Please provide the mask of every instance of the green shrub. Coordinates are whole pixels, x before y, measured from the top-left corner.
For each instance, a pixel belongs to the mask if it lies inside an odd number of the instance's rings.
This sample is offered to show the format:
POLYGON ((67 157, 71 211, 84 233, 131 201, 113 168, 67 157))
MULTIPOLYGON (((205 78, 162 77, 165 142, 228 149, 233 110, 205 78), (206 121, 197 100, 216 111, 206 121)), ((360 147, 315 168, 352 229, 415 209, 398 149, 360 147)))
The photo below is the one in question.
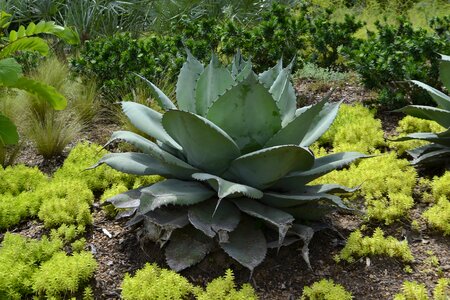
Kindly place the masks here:
POLYGON ((0 176, 2 180, 0 182, 0 194, 10 194, 16 196, 23 192, 33 191, 40 185, 44 182, 48 180, 46 176, 36 167, 32 168, 27 167, 23 165, 19 165, 12 167, 8 167, 4 169, 0 166, 0 176))
POLYGON ((351 233, 347 240, 346 244, 339 254, 335 256, 336 261, 344 260, 350 263, 354 262, 356 258, 378 255, 393 257, 397 257, 406 262, 410 262, 414 260, 407 241, 399 241, 392 236, 384 237, 384 233, 380 228, 376 228, 372 237, 363 237, 361 231, 357 230, 351 233))
POLYGON ((46 227, 55 227, 63 224, 70 225, 68 224, 86 225, 91 224, 93 220, 90 211, 90 206, 93 204, 94 198, 93 194, 86 184, 82 181, 74 179, 68 179, 66 180, 55 180, 36 191, 31 197, 40 199, 41 205, 38 215, 46 227))
POLYGON ((228 269, 223 277, 217 278, 215 279, 206 286, 206 290, 196 290, 196 296, 197 300, 207 300, 211 299, 220 300, 257 300, 258 298, 254 290, 250 284, 244 284, 240 290, 236 290, 236 286, 234 282, 234 276, 232 271, 228 269))
POLYGON ((428 209, 423 213, 423 216, 426 220, 432 227, 444 232, 444 235, 450 235, 450 201, 445 197, 438 198, 437 203, 428 209))
POLYGON ((448 300, 450 296, 450 279, 448 278, 440 278, 434 289, 433 294, 433 299, 436 300, 448 300))
POLYGON ((22 296, 31 294, 33 282, 32 278, 34 273, 38 270, 38 265, 48 260, 57 252, 62 248, 63 244, 61 240, 57 239, 50 240, 45 236, 39 241, 25 238, 16 234, 6 233, 0 248, 0 299, 23 299, 22 296))
POLYGON ((303 290, 302 296, 299 300, 350 300, 354 298, 351 293, 345 290, 345 289, 342 285, 336 284, 331 280, 322 279, 318 282, 316 282, 309 287, 304 287, 303 290))
POLYGON ((308 62, 303 65, 302 68, 297 70, 297 71, 294 75, 295 78, 303 78, 316 80, 320 82, 326 83, 335 82, 340 82, 344 81, 350 77, 349 73, 338 72, 328 68, 324 68, 320 67, 313 63, 308 62))
POLYGON ((193 292, 193 286, 183 277, 175 272, 157 267, 155 264, 149 264, 147 263, 144 268, 137 271, 134 277, 132 277, 128 274, 126 274, 122 284, 122 292, 121 296, 125 300, 164 299, 183 299, 193 292))
POLYGON ((414 281, 413 282, 407 281, 405 281, 402 286, 402 292, 394 296, 394 300, 427 300, 429 299, 426 288, 424 284, 420 284, 414 281))
POLYGON ((360 190, 354 193, 353 199, 363 195, 367 209, 366 218, 383 221, 388 224, 405 216, 415 203, 412 196, 416 181, 417 174, 414 168, 404 159, 398 159, 395 153, 392 152, 387 154, 364 160, 357 164, 347 169, 330 173, 315 181, 315 183, 332 182, 348 186, 361 186, 360 190))
POLYGON ((76 253, 69 257, 65 252, 58 252, 52 256, 52 258, 47 261, 42 263, 38 270, 34 273, 32 278, 33 282, 33 291, 40 295, 44 295, 47 297, 55 297, 73 294, 79 290, 81 286, 87 282, 93 275, 97 267, 97 263, 90 252, 84 252, 76 253))
POLYGON ((430 103, 431 99, 424 91, 416 88, 412 90, 407 84, 397 84, 407 79, 419 80, 435 87, 439 87, 438 75, 439 53, 446 53, 450 52, 450 46, 444 32, 439 35, 435 32, 431 34, 426 29, 414 29, 411 23, 402 18, 394 25, 376 22, 376 32, 369 32, 368 38, 357 48, 347 52, 352 66, 360 74, 365 85, 369 88, 384 89, 384 98, 392 103, 382 103, 390 108, 397 108, 402 106, 406 103, 403 95, 409 95, 415 104, 425 104, 430 103), (396 103, 391 102, 392 97, 397 97, 396 103))
POLYGON ((339 112, 334 122, 330 128, 319 140, 319 144, 324 145, 330 145, 335 153, 343 151, 358 151, 364 153, 376 153, 378 148, 385 145, 380 119, 374 119, 375 111, 372 111, 360 104, 354 105, 352 106, 343 104, 340 108, 339 112))
POLYGON ((76 226, 72 224, 73 225, 69 225, 63 224, 57 229, 52 229, 50 233, 50 236, 54 239, 60 239, 64 241, 65 243, 69 243, 76 239, 79 235, 81 235, 85 233, 85 227, 84 225, 80 225, 76 226))

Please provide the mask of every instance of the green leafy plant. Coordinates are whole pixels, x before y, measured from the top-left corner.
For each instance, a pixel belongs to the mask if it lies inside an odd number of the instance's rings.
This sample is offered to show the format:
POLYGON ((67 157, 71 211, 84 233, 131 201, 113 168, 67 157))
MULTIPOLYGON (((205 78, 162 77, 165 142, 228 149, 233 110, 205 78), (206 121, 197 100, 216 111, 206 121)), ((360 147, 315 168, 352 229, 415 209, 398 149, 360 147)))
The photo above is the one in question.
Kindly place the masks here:
POLYGON ((355 152, 336 153, 316 159, 308 147, 326 131, 336 116, 340 103, 327 103, 326 98, 313 106, 296 109, 296 99, 293 87, 289 80, 291 65, 283 68, 281 61, 274 67, 258 75, 251 70, 251 61, 245 61, 239 53, 234 58, 232 65, 227 68, 220 65, 216 57, 205 67, 188 52, 188 58, 180 73, 177 88, 177 101, 179 110, 163 92, 149 82, 165 112, 161 114, 143 105, 131 102, 121 102, 123 110, 134 126, 156 140, 156 143, 132 132, 120 131, 113 133, 110 143, 119 139, 130 143, 142 152, 113 153, 105 155, 93 168, 105 164, 119 171, 139 175, 159 174, 169 179, 152 185, 129 191, 108 200, 118 208, 127 208, 136 213, 130 224, 144 223, 143 232, 151 239, 163 245, 170 241, 165 250, 168 265, 175 270, 182 270, 200 261, 213 247, 215 237, 224 251, 251 271, 264 260, 268 247, 278 247, 302 239, 306 243, 302 253, 308 262, 307 245, 315 230, 298 222, 302 220, 316 220, 335 209, 350 210, 334 192, 344 193, 354 191, 345 187, 331 184, 307 185, 311 181, 337 168, 342 167, 366 155, 355 152), (263 229, 271 227, 278 230, 278 238, 266 238, 263 229))
POLYGON ((318 282, 316 282, 309 287, 304 287, 300 300, 348 300, 354 299, 351 293, 345 290, 345 289, 342 285, 336 284, 331 280, 322 279, 318 282))
MULTIPOLYGON (((22 68, 12 56, 18 51, 36 51, 43 55, 47 55, 49 51, 48 43, 43 39, 36 36, 40 34, 52 34, 65 40, 70 43, 78 43, 78 37, 72 30, 57 25, 53 22, 48 22, 42 21, 37 24, 31 23, 26 27, 20 26, 17 31, 11 30, 8 37, 0 45, 0 85, 9 88, 14 88, 23 90, 38 97, 43 101, 47 102, 55 109, 64 109, 66 105, 66 99, 52 87, 26 77, 22 76, 22 68)), ((18 135, 16 127, 10 119, 0 113, 0 147, 18 143, 18 135)), ((10 21, 10 15, 2 11, 0 14, 0 27, 4 29, 8 28, 10 21)))
POLYGON ((402 286, 402 292, 397 294, 394 296, 394 300, 427 300, 429 299, 425 285, 414 281, 413 282, 407 281, 405 281, 402 286))
POLYGON ((337 262, 344 260, 351 263, 355 261, 355 258, 366 257, 376 255, 382 255, 390 257, 397 257, 406 262, 410 262, 414 260, 413 256, 406 240, 404 241, 399 241, 392 236, 384 237, 384 232, 378 227, 374 232, 372 237, 363 237, 361 231, 357 230, 351 233, 344 248, 341 251, 335 258, 337 262))
MULTIPOLYGON (((442 92, 424 83, 414 80, 413 83, 426 91, 436 103, 438 107, 415 105, 410 105, 398 110, 412 116, 434 121, 443 127, 444 131, 438 133, 428 132, 420 132, 409 134, 395 140, 397 141, 418 140, 430 142, 429 144, 407 151, 413 158, 412 163, 415 165, 420 165, 447 164, 450 156, 450 97, 442 92)), ((440 67, 440 78, 447 90, 450 90, 450 56, 442 55, 440 67)))

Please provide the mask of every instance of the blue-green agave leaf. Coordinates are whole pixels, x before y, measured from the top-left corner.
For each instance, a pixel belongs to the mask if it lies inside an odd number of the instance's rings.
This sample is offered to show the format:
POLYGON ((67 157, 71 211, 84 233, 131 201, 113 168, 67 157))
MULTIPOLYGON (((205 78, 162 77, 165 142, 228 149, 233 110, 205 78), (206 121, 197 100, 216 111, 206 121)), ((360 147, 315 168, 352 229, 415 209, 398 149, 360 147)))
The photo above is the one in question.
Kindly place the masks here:
POLYGON ((261 83, 268 89, 270 89, 273 84, 282 70, 283 70, 283 64, 282 59, 280 59, 275 66, 269 69, 258 75, 258 78, 261 83))
POLYGON ((157 97, 158 104, 160 105, 162 109, 167 110, 165 111, 172 109, 177 109, 177 108, 169 98, 155 85, 150 81, 141 75, 135 73, 136 77, 137 76, 146 82, 151 89, 156 93, 157 97))
POLYGON ((137 189, 130 190, 107 199, 106 202, 107 203, 113 204, 116 208, 136 208, 140 205, 141 189, 143 188, 139 188, 137 189))
POLYGON ((259 189, 264 189, 272 185, 291 172, 310 169, 314 163, 314 155, 306 148, 293 145, 284 145, 264 149, 244 155, 234 160, 231 165, 225 176, 229 176, 237 181, 259 189))
POLYGON ((300 224, 293 224, 291 228, 290 229, 289 233, 298 237, 303 241, 302 254, 302 256, 307 265, 310 270, 312 270, 309 257, 309 244, 315 232, 313 228, 300 224))
POLYGON ((261 219, 271 225, 277 228, 279 236, 279 240, 278 249, 282 244, 287 232, 291 226, 294 221, 294 217, 291 215, 281 210, 268 206, 262 204, 255 200, 250 199, 246 198, 238 198, 232 200, 241 211, 253 217, 261 219))
POLYGON ((308 203, 303 205, 295 206, 296 207, 283 208, 283 210, 294 216, 296 220, 313 221, 319 221, 323 219, 326 215, 336 210, 336 206, 318 202, 308 203))
POLYGON ((246 153, 260 149, 267 141, 271 137, 281 128, 281 117, 277 105, 269 91, 258 81, 255 74, 252 71, 247 78, 239 82, 229 90, 224 93, 211 107, 206 117, 217 125, 230 135, 237 144, 244 154, 246 153))
POLYGON ((231 257, 247 268, 253 273, 254 268, 262 262, 266 256, 267 250, 266 240, 263 233, 253 221, 249 220, 240 223, 236 229, 229 233, 229 241, 226 243, 220 243, 220 245, 225 252, 231 257))
MULTIPOLYGON (((231 66, 231 74, 233 78, 238 82, 237 78, 240 73, 250 65, 250 70, 251 68, 251 62, 249 65, 250 59, 247 61, 245 61, 242 55, 240 50, 238 49, 237 53, 234 55, 233 60, 231 66)), ((245 78, 249 75, 248 74, 244 76, 242 77, 245 78)))
POLYGON ((216 206, 216 201, 205 201, 194 206, 189 207, 188 216, 190 223, 196 228, 201 231, 206 235, 212 238, 222 231, 229 232, 233 231, 238 225, 241 218, 239 209, 234 204, 227 201, 222 201, 219 209, 215 212, 216 206))
POLYGON ((200 116, 188 112, 172 110, 164 114, 162 121, 164 128, 176 142, 182 146, 185 155, 188 163, 202 170, 219 175, 227 169, 231 161, 240 155, 239 149, 232 139, 220 128, 208 120, 200 116))
MULTIPOLYGON (((441 54, 440 71, 440 79, 446 88, 449 93, 450 91, 450 56, 441 54)), ((449 110, 450 110, 450 108, 446 108, 449 110)))
MULTIPOLYGON (((450 97, 446 95, 440 91, 426 84, 419 81, 413 80, 412 81, 413 83, 420 87, 428 92, 428 93, 437 104, 438 106, 439 107, 446 110, 450 110, 450 97)), ((449 73, 450 75, 450 70, 449 73)))
POLYGON ((427 151, 427 152, 413 159, 412 163, 413 165, 426 164, 434 165, 435 164, 442 164, 443 158, 445 158, 450 159, 450 149, 449 147, 445 147, 440 149, 427 151))
POLYGON ((343 102, 331 103, 327 103, 327 97, 325 99, 299 114, 293 121, 288 124, 277 133, 266 143, 265 147, 288 144, 294 144, 307 147, 309 146, 322 136, 325 132, 330 127, 336 116, 340 105, 343 102))
POLYGON ((187 57, 186 61, 183 66, 180 72, 176 86, 176 96, 178 105, 180 110, 196 113, 196 105, 195 101, 196 87, 197 82, 200 76, 204 69, 203 65, 194 57, 188 49, 186 49, 187 57))
POLYGON ((206 66, 204 70, 201 74, 198 79, 195 93, 196 109, 198 115, 205 116, 209 108, 218 98, 221 95, 229 88, 231 87, 234 81, 232 76, 230 72, 227 68, 221 66, 219 62, 217 57, 213 54, 210 62, 208 66, 206 66))
POLYGON ((346 210, 350 209, 342 202, 341 198, 335 195, 329 194, 325 192, 317 193, 314 191, 309 191, 305 190, 304 192, 292 193, 288 193, 266 192, 263 197, 260 201, 265 204, 275 207, 280 208, 288 208, 306 204, 314 202, 316 203, 320 201, 327 202, 335 205, 346 210))
POLYGON ((141 193, 142 193, 138 212, 141 214, 145 214, 150 211, 152 211, 160 207, 170 205, 192 205, 206 200, 214 195, 214 191, 208 188, 204 185, 198 182, 192 181, 184 181, 176 179, 167 179, 167 180, 156 183, 148 187, 141 189, 141 193))
POLYGON ((332 154, 315 159, 314 164, 309 170, 303 171, 293 172, 289 174, 285 177, 281 179, 275 184, 273 188, 278 190, 287 191, 295 191, 299 189, 297 188, 305 185, 309 182, 336 169, 338 169, 346 166, 358 159, 372 157, 358 152, 342 152, 338 153, 332 154))
POLYGON ((142 217, 144 224, 142 231, 147 239, 160 244, 162 248, 170 239, 173 232, 177 229, 182 228, 189 224, 187 216, 187 210, 177 208, 177 209, 165 207, 157 210, 149 212, 144 215, 137 214, 134 219, 139 219, 137 218, 142 217))
POLYGON ((296 108, 297 104, 295 92, 294 88, 290 80, 291 71, 291 67, 289 66, 280 71, 275 81, 270 88, 269 92, 273 95, 278 107, 281 114, 282 122, 282 128, 292 121, 295 115, 296 108))
POLYGON ((90 169, 96 168, 100 165, 105 164, 118 171, 130 174, 141 175, 160 175, 169 178, 174 177, 182 179, 190 179, 193 173, 197 173, 199 170, 191 167, 187 168, 164 162, 147 154, 131 152, 127 152, 125 153, 112 153, 104 155, 95 165, 89 168, 90 169))
POLYGON ((428 120, 432 120, 437 122, 442 126, 446 128, 450 127, 450 110, 447 110, 434 107, 418 105, 409 105, 395 111, 405 113, 412 116, 428 120))
POLYGON ((406 135, 408 136, 401 137, 395 140, 396 141, 404 141, 413 139, 422 140, 439 144, 447 146, 450 146, 450 136, 446 136, 450 130, 446 130, 448 131, 443 132, 444 136, 439 134, 440 133, 422 132, 415 133, 411 134, 406 135))
POLYGON ((166 132, 161 124, 162 116, 161 114, 146 106, 138 103, 125 101, 126 102, 121 102, 122 109, 124 113, 130 121, 136 128, 152 137, 178 150, 182 150, 181 146, 176 143, 166 132))
POLYGON ((351 188, 336 184, 322 184, 318 185, 312 185, 303 187, 303 190, 308 193, 352 193, 359 189, 359 187, 351 188))
POLYGON ((170 242, 166 248, 165 253, 167 263, 172 270, 178 272, 198 263, 212 250, 213 246, 213 240, 212 240, 199 231, 190 227, 188 227, 174 231, 170 239, 170 242))
POLYGON ((206 181, 213 189, 217 191, 217 195, 219 199, 229 197, 240 197, 244 196, 256 199, 262 198, 263 192, 259 190, 249 186, 228 181, 220 177, 211 174, 203 173, 196 173, 191 176, 195 179, 201 181, 206 181))

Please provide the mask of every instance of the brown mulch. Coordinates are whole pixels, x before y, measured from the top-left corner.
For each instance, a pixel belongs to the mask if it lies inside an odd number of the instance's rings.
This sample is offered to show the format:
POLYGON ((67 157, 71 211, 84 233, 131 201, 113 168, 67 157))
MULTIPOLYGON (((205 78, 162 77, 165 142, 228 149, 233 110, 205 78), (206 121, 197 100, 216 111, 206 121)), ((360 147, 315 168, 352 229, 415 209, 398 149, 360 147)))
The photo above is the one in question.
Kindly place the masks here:
MULTIPOLYGON (((450 238, 429 231, 422 221, 420 234, 412 231, 409 225, 401 222, 388 226, 380 224, 368 224, 368 236, 377 226, 399 239, 407 238, 416 261, 410 265, 413 270, 412 274, 405 272, 403 263, 393 258, 379 258, 363 259, 350 264, 344 262, 336 263, 333 258, 342 248, 345 242, 337 232, 347 237, 350 232, 360 227, 363 222, 358 216, 333 214, 329 218, 335 230, 326 229, 316 234, 310 245, 310 258, 313 270, 309 270, 301 255, 301 243, 282 248, 279 252, 270 250, 264 262, 256 268, 250 282, 256 290, 261 299, 298 299, 301 295, 303 287, 323 278, 332 279, 352 292, 355 299, 392 299, 394 295, 400 291, 402 282, 406 280, 415 280, 426 285, 430 292, 440 277, 450 277, 450 238), (430 255, 436 255, 439 260, 439 266, 431 265, 429 259, 430 255)), ((96 203, 93 207, 94 224, 87 236, 87 250, 91 251, 97 260, 99 265, 92 282, 96 299, 120 299, 120 286, 126 272, 133 274, 147 262, 157 262, 161 267, 166 267, 163 251, 155 244, 139 241, 135 229, 124 226, 126 220, 110 220, 96 203)), ((220 251, 215 251, 197 265, 180 273, 194 283, 204 286, 214 278, 222 276, 227 268, 231 268, 235 273, 236 281, 241 284, 249 281, 250 272, 220 251)), ((334 102, 344 98, 346 103, 363 102, 369 101, 375 96, 359 85, 347 84, 337 85, 330 99, 334 102)), ((70 148, 69 146, 61 157, 50 160, 46 160, 36 154, 29 144, 19 158, 19 162, 38 167, 48 174, 53 173, 62 163, 70 148)), ((297 84, 296 89, 302 105, 307 105, 322 99, 331 86, 316 85, 313 93, 309 93, 311 82, 305 81, 297 84)), ((118 127, 112 124, 99 124, 88 133, 87 140, 104 143, 112 131, 118 127)), ((22 224, 12 231, 30 237, 39 238, 45 230, 40 222, 29 221, 22 224)), ((385 131, 393 131, 398 120, 398 116, 386 113, 380 115, 385 131)), ((427 207, 418 205, 411 213, 412 219, 419 219, 420 213, 427 207)))

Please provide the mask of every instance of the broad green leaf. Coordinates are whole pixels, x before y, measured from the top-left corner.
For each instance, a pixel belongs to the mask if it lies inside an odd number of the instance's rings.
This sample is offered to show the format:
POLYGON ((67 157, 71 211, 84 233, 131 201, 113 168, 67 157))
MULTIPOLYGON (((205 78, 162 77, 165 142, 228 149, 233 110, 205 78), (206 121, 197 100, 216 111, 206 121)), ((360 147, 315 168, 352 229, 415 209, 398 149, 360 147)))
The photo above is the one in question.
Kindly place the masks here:
POLYGON ((269 90, 277 78, 279 74, 283 69, 283 66, 282 59, 280 59, 275 66, 269 69, 258 75, 259 81, 269 90))
POLYGON ((30 23, 29 23, 27 27, 25 32, 27 36, 33 35, 35 31, 36 25, 36 24, 32 22, 30 23))
POLYGON ((306 148, 293 145, 287 145, 268 148, 247 154, 238 158, 232 162, 227 174, 238 181, 250 186, 260 189, 264 189, 272 185, 291 172, 310 169, 314 163, 314 155, 306 148))
POLYGON ((240 155, 239 149, 232 139, 220 128, 208 120, 200 116, 188 112, 173 110, 165 113, 162 119, 163 126, 166 131, 176 142, 182 146, 183 152, 186 156, 187 162, 195 167, 213 174, 220 175, 229 165, 231 161, 240 155))
POLYGON ((146 82, 151 89, 156 93, 158 103, 164 110, 177 109, 177 108, 167 96, 155 85, 147 79, 144 77, 140 75, 135 73, 136 77, 137 76, 146 82))
POLYGON ((231 87, 233 83, 233 79, 230 72, 225 68, 221 66, 216 56, 212 54, 211 62, 205 68, 198 78, 195 94, 196 104, 196 110, 197 114, 204 116, 207 114, 208 110, 213 103, 217 100, 219 96, 223 94, 227 89, 231 87))
POLYGON ((44 56, 48 54, 49 48, 45 40, 38 37, 27 37, 18 39, 10 43, 1 49, 0 54, 0 58, 4 58, 10 56, 14 54, 18 51, 36 51, 40 53, 40 54, 44 56))
MULTIPOLYGON (((446 55, 441 55, 440 70, 440 79, 446 88, 449 93, 450 91, 450 56, 446 55)), ((450 110, 450 108, 446 108, 449 110, 450 110)))
POLYGON ((169 178, 174 177, 182 179, 190 179, 192 174, 198 172, 198 170, 191 168, 187 168, 165 163, 147 154, 130 152, 125 153, 111 153, 104 156, 93 166, 88 169, 93 169, 100 165, 105 164, 118 171, 130 174, 141 175, 160 175, 169 178))
POLYGON ((18 39, 22 38, 26 36, 26 30, 24 26, 22 25, 20 25, 18 31, 17 30, 17 35, 18 39))
POLYGON ((439 134, 428 132, 418 132, 420 133, 415 133, 407 135, 408 136, 401 137, 395 140, 396 141, 404 141, 413 139, 422 140, 439 144, 447 146, 450 146, 450 137, 445 137, 439 136, 439 134))
POLYGON ((428 92, 428 93, 437 104, 439 108, 445 109, 446 110, 450 110, 450 97, 446 95, 440 91, 426 84, 419 81, 412 80, 413 83, 420 87, 428 92))
POLYGON ((141 214, 145 214, 158 208, 163 206, 174 205, 192 205, 206 200, 214 195, 214 191, 208 188, 204 185, 198 182, 192 181, 184 181, 176 179, 168 179, 164 181, 158 182, 148 187, 142 188, 141 193, 140 204, 138 212, 141 214))
POLYGON ((261 219, 269 224, 278 228, 279 237, 279 241, 278 248, 281 246, 288 230, 291 226, 294 220, 294 218, 289 214, 281 210, 268 206, 262 204, 255 200, 250 199, 246 198, 238 198, 232 200, 240 210, 249 215, 257 218, 261 219))
POLYGON ((37 81, 23 77, 20 77, 17 81, 7 86, 10 87, 20 89, 25 91, 39 98, 40 100, 48 102, 55 110, 60 110, 64 109, 67 105, 67 101, 65 97, 61 94, 53 87, 37 81))
POLYGON ((229 242, 225 243, 220 243, 220 245, 227 254, 234 259, 247 268, 253 273, 254 268, 260 264, 265 258, 267 251, 266 239, 265 239, 264 235, 254 222, 249 220, 240 223, 236 229, 229 234, 229 242))
POLYGON ((11 30, 13 31, 10 31, 9 36, 9 41, 12 42, 16 41, 18 37, 17 32, 15 30, 11 30))
POLYGON ((177 230, 173 233, 169 243, 165 251, 166 261, 170 268, 175 271, 178 272, 198 263, 213 249, 213 244, 212 240, 199 231, 188 227, 188 228, 177 230))
POLYGON ((310 170, 294 172, 281 179, 275 184, 273 188, 278 190, 285 191, 294 191, 298 190, 299 185, 301 187, 305 185, 309 182, 336 169, 338 169, 346 166, 358 159, 371 157, 371 156, 356 152, 342 152, 325 156, 315 159, 314 164, 310 170))
POLYGON ((22 75, 22 69, 20 65, 15 59, 11 58, 0 59, 0 84, 3 85, 11 85, 15 83, 22 75))
POLYGON ((320 201, 329 203, 337 206, 348 211, 350 209, 344 204, 339 196, 328 194, 325 192, 318 193, 314 191, 307 191, 307 190, 303 192, 291 193, 265 192, 264 197, 259 201, 265 204, 275 207, 280 208, 289 208, 314 202, 316 203, 320 201))
POLYGON ((0 147, 4 146, 5 145, 14 145, 18 143, 19 137, 16 126, 15 125, 10 119, 0 113, 0 147))
POLYGON ((188 216, 190 223, 196 228, 201 231, 206 235, 212 238, 222 231, 231 232, 238 226, 240 219, 240 211, 234 204, 228 201, 222 201, 219 209, 215 212, 216 205, 216 201, 205 201, 194 206, 189 207, 188 216))
POLYGON ((291 67, 287 67, 282 69, 275 81, 272 85, 269 91, 273 96, 276 102, 282 117, 282 127, 291 122, 295 115, 296 108, 297 104, 296 98, 295 91, 292 84, 290 80, 291 71, 291 67))
POLYGON ((67 43, 71 45, 77 45, 81 43, 80 38, 78 34, 75 30, 71 28, 65 27, 63 30, 52 33, 67 43))
POLYGON ((186 61, 181 69, 176 86, 176 96, 178 105, 180 110, 182 110, 194 113, 196 112, 195 93, 196 85, 199 78, 204 69, 203 65, 194 57, 188 49, 186 49, 187 55, 187 59, 186 61))
POLYGON ((304 111, 272 137, 266 144, 265 147, 269 147, 278 145, 293 144, 303 146, 309 146, 322 136, 325 132, 330 127, 336 116, 341 102, 335 103, 327 103, 327 98, 326 98, 315 105, 304 111))
POLYGON ((1 28, 5 29, 9 27, 11 21, 12 15, 4 11, 0 11, 0 28, 1 28))
POLYGON ((414 105, 410 105, 397 110, 395 112, 402 112, 409 115, 423 119, 436 121, 438 123, 442 126, 446 128, 450 127, 450 111, 448 110, 427 106, 414 105))
POLYGON ((196 173, 192 175, 194 179, 202 181, 207 181, 212 188, 217 191, 217 195, 219 199, 225 198, 229 196, 232 197, 239 197, 246 196, 254 199, 258 199, 263 196, 263 192, 259 190, 252 187, 232 182, 226 180, 217 176, 211 174, 201 173, 196 173))
POLYGON ((281 117, 277 106, 272 96, 268 91, 257 79, 254 73, 253 72, 244 80, 238 83, 229 90, 224 93, 212 106, 208 112, 207 118, 224 130, 230 135, 244 153, 246 153, 260 149, 281 127, 281 117))
POLYGON ((161 114, 146 106, 138 103, 125 101, 127 102, 121 102, 122 109, 124 113, 130 121, 136 128, 154 138, 178 150, 182 150, 181 146, 176 143, 166 132, 163 127, 161 122, 162 118, 161 114))
POLYGON ((182 160, 167 152, 161 149, 159 146, 152 142, 135 133, 127 131, 117 131, 113 133, 111 138, 105 146, 116 140, 122 140, 129 143, 134 146, 141 151, 157 159, 163 163, 186 169, 196 170, 194 168, 182 160))

